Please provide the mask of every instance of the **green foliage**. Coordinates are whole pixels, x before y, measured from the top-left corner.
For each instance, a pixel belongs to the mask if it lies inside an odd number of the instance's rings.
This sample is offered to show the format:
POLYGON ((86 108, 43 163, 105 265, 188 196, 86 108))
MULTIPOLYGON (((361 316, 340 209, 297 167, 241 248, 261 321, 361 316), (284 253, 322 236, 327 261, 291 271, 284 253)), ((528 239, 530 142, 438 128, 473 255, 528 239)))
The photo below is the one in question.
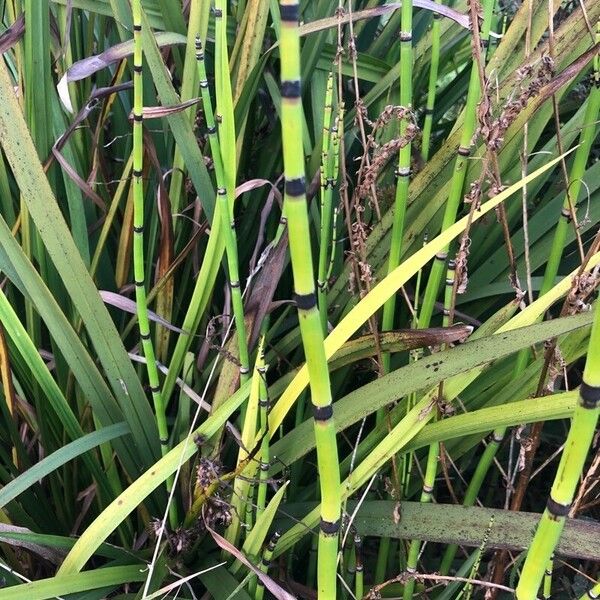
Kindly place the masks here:
POLYGON ((445 598, 512 597, 577 598, 598 584, 598 410, 600 309, 594 299, 600 262, 599 64, 596 26, 600 21, 600 2, 554 4, 552 28, 544 0, 510 3, 414 0, 397 5, 372 0, 300 2, 199 0, 7 0, 1 3, 0 171, 0 598, 200 597, 230 598, 389 596, 445 598))

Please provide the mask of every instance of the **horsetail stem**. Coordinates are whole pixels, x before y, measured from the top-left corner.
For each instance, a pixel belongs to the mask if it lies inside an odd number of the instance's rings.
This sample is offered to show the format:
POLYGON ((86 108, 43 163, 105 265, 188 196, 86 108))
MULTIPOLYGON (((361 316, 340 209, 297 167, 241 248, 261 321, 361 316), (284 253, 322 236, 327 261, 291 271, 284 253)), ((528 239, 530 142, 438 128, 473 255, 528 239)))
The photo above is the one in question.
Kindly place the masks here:
POLYGON ((265 364, 264 353, 264 337, 262 337, 256 369, 260 377, 259 384, 259 402, 260 424, 260 434, 262 437, 260 453, 260 461, 259 466, 260 470, 256 514, 257 521, 264 511, 266 505, 267 487, 267 482, 269 474, 270 462, 269 446, 268 421, 269 402, 266 381, 266 374, 268 366, 265 364))
MULTIPOLYGON (((478 66, 475 60, 472 65, 460 143, 455 161, 449 194, 444 213, 441 229, 443 232, 455 222, 463 190, 471 148, 471 144, 477 122, 477 105, 480 99, 481 89, 478 66)), ((435 257, 427 283, 419 317, 419 328, 425 328, 429 326, 443 273, 448 250, 447 247, 435 257)), ((480 37, 483 44, 488 44, 494 0, 483 0, 483 18, 480 37)))
MULTIPOLYGON (((588 99, 584 118, 579 140, 579 145, 576 149, 570 173, 568 184, 558 223, 554 231, 553 243, 545 270, 540 295, 545 294, 553 286, 566 242, 567 231, 572 222, 573 217, 571 209, 574 211, 582 184, 586 167, 590 153, 591 147, 596 135, 596 125, 600 112, 600 59, 597 55, 594 61, 594 69, 592 85, 588 99)), ((600 22, 596 39, 600 42, 600 22)))
MULTIPOLYGON (((569 180, 570 189, 566 192, 558 223, 555 229, 553 240, 539 296, 546 294, 554 284, 566 240, 567 229, 571 221, 571 202, 574 205, 578 197, 585 168, 595 135, 595 125, 600 109, 600 72, 598 56, 595 58, 594 83, 588 99, 579 142, 571 169, 569 180)), ((478 464, 475 472, 465 494, 463 505, 471 507, 474 503, 485 478, 506 433, 506 428, 498 428, 492 432, 487 446, 478 464)), ((450 545, 446 550, 439 570, 443 575, 448 573, 457 549, 457 545, 450 545)), ((513 373, 513 377, 517 377, 525 370, 529 357, 529 350, 519 352, 513 373)))
MULTIPOLYGON (((146 359, 147 374, 153 401, 162 455, 167 453, 169 440, 165 409, 150 330, 145 284, 144 245, 144 200, 143 177, 143 84, 142 73, 143 65, 141 32, 142 28, 142 15, 141 0, 131 0, 134 44, 133 65, 134 98, 133 113, 133 156, 132 181, 134 209, 133 220, 133 252, 135 292, 138 323, 143 352, 146 359)), ((178 521, 175 503, 171 503, 169 511, 171 525, 176 526, 178 521)), ((171 491, 173 480, 172 475, 167 481, 167 490, 171 491)))
POLYGON ((544 600, 550 600, 551 596, 552 583, 553 563, 554 558, 552 555, 549 560, 544 574, 543 587, 543 591, 542 596, 544 600))
POLYGON ((217 198, 221 206, 221 221, 220 225, 224 234, 229 280, 234 317, 238 338, 238 347, 240 363, 240 384, 245 383, 249 376, 249 356, 242 294, 239 273, 239 267, 235 223, 230 217, 228 194, 216 123, 211 101, 202 45, 200 38, 196 36, 196 55, 199 73, 201 94, 205 118, 217 185, 217 198))
MULTIPOLYGON (((411 125, 413 60, 412 53, 412 20, 413 4, 412 0, 402 2, 401 13, 400 50, 400 105, 405 111, 400 120, 399 127, 399 137, 407 142, 399 149, 398 167, 395 173, 397 179, 394 206, 394 215, 387 272, 388 274, 398 266, 400 260, 410 177, 411 173, 411 146, 409 132, 409 125, 411 125)), ((393 295, 384 305, 382 319, 382 331, 393 330, 397 295, 393 295)), ((388 352, 382 356, 384 372, 388 372, 390 368, 390 356, 388 352)))
POLYGON ((579 399, 573 415, 571 426, 546 507, 529 548, 521 576, 516 591, 516 597, 520 600, 535 599, 549 561, 559 541, 582 470, 593 439, 600 409, 600 301, 596 301, 594 319, 589 339, 588 352, 581 385, 579 389, 579 399))
POLYGON ((335 181, 333 177, 332 142, 333 134, 331 124, 333 108, 333 74, 331 71, 328 77, 326 91, 324 113, 320 175, 321 214, 320 240, 317 284, 318 290, 318 306, 324 335, 327 335, 327 282, 326 275, 329 253, 329 244, 332 216, 332 198, 335 181))
POLYGON ((311 399, 313 406, 314 424, 321 495, 321 514, 318 556, 318 598, 331 599, 336 598, 336 582, 338 539, 341 509, 341 493, 338 454, 333 416, 331 391, 320 318, 317 306, 313 273, 313 266, 305 188, 305 173, 302 142, 302 115, 301 94, 299 20, 299 5, 297 0, 280 0, 281 29, 280 36, 281 78, 281 115, 284 169, 285 175, 285 212, 288 224, 289 240, 295 295, 302 338, 310 381, 311 399))
POLYGON ((355 597, 360 600, 364 595, 364 571, 362 551, 362 538, 357 533, 354 538, 355 558, 355 597))
MULTIPOLYGON (((420 502, 425 503, 432 503, 435 480, 437 474, 440 448, 440 442, 433 442, 429 448, 420 502)), ((443 324, 446 328, 451 325, 451 310, 456 267, 455 263, 452 259, 448 264, 445 286, 445 297, 443 313, 443 324)), ((409 574, 413 574, 416 570, 421 547, 421 540, 411 540, 409 549, 406 569, 409 574)), ((415 578, 410 578, 405 584, 403 596, 403 600, 411 600, 414 592, 415 582, 415 578)))
MULTIPOLYGON (((431 61, 428 84, 428 91, 426 103, 424 123, 422 133, 422 146, 421 151, 424 162, 428 160, 430 151, 431 133, 433 118, 433 113, 435 104, 436 90, 439 66, 440 48, 440 21, 441 15, 435 11, 433 14, 433 21, 431 31, 431 61)), ((441 0, 436 0, 437 3, 441 3, 441 0)))
POLYGON ((579 600, 597 600, 600 596, 600 582, 597 583, 597 584, 581 596, 579 600))
MULTIPOLYGON (((280 531, 275 531, 264 549, 259 568, 262 573, 267 573, 270 566, 271 560, 278 541, 281 536, 280 531)), ((260 579, 259 579, 256 586, 255 600, 263 600, 264 594, 264 585, 260 579)))

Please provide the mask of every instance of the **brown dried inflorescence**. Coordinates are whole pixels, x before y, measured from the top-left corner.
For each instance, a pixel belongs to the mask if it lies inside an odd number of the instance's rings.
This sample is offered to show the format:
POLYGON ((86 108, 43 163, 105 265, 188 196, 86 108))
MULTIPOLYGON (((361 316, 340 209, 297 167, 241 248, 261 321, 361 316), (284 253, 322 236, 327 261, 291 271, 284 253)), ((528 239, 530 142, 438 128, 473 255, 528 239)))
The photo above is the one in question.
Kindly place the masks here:
POLYGON ((525 64, 516 71, 516 77, 518 85, 518 92, 506 102, 497 118, 493 118, 491 103, 488 94, 484 94, 478 109, 478 118, 480 125, 479 132, 488 148, 493 151, 497 151, 503 143, 506 130, 517 118, 527 105, 528 101, 537 96, 541 90, 552 78, 555 68, 553 59, 546 55, 539 60, 539 64, 525 64))

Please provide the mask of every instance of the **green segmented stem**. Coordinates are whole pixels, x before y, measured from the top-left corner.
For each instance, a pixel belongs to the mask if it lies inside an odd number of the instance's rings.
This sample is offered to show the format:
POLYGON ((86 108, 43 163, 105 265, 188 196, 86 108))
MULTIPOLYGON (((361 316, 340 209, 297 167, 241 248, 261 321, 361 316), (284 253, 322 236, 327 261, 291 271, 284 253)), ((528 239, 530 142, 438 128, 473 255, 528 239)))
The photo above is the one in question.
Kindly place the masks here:
MULTIPOLYGON (((464 114, 465 114, 459 147, 456 156, 449 194, 444 213, 441 230, 444 231, 455 222, 462 195, 467 170, 472 138, 474 134, 477 122, 477 105, 480 99, 481 89, 477 62, 474 61, 472 66, 466 104, 464 114)), ((442 277, 443 276, 448 247, 435 257, 428 280, 419 317, 419 328, 425 328, 429 326, 442 277)), ((480 37, 483 44, 488 44, 494 0, 483 0, 483 19, 480 37)))
POLYGON ((268 426, 268 419, 269 403, 267 386, 266 381, 266 374, 268 367, 265 363, 264 352, 264 345, 265 341, 263 335, 259 348, 259 357, 257 360, 256 369, 259 374, 259 403, 260 425, 260 435, 262 436, 260 454, 260 467, 256 515, 257 520, 264 511, 266 505, 267 487, 267 483, 269 475, 270 462, 268 426))
MULTIPOLYGON (((267 574, 272 557, 278 541, 281 536, 280 531, 275 531, 265 548, 264 547, 262 558, 259 567, 260 571, 267 574)), ((261 580, 259 579, 256 586, 255 600, 263 600, 264 594, 264 586, 261 580)))
POLYGON ((281 72, 281 115, 285 185, 285 213, 288 224, 290 251, 298 316, 310 383, 321 497, 321 515, 318 556, 318 596, 323 599, 334 599, 336 595, 336 580, 338 539, 341 509, 341 493, 338 454, 333 416, 330 382, 323 340, 323 333, 316 298, 305 186, 305 173, 302 140, 301 76, 300 71, 299 6, 297 0, 280 0, 281 25, 280 40, 281 72))
MULTIPOLYGON (((568 229, 571 225, 571 205, 575 207, 581 188, 592 144, 596 136, 596 125, 600 112, 600 60, 596 56, 592 87, 589 95, 579 141, 579 145, 576 149, 569 177, 569 188, 565 195, 558 223, 555 228, 552 246, 544 274, 540 295, 544 294, 553 286, 565 246, 568 229)), ((598 40, 600 35, 596 35, 598 40)))
MULTIPOLYGON (((413 72, 412 21, 413 5, 412 0, 402 1, 401 16, 400 47, 400 105, 408 112, 400 119, 399 130, 400 138, 406 138, 411 120, 409 115, 412 108, 412 78, 413 72)), ((399 149, 398 167, 395 173, 397 178, 396 191, 394 205, 394 216, 392 228, 390 250, 387 273, 393 271, 398 265, 400 260, 411 169, 411 143, 409 142, 399 149)), ((387 331, 393 329, 397 295, 393 295, 384 306, 382 318, 382 330, 387 331)), ((383 357, 383 366, 384 372, 388 372, 390 368, 390 355, 386 353, 383 357)))
POLYGON ((337 124, 333 127, 331 126, 333 107, 333 73, 329 72, 326 90, 322 142, 322 155, 320 171, 321 214, 320 240, 317 284, 318 290, 318 303, 320 316, 324 334, 327 335, 327 281, 326 274, 329 257, 329 241, 331 236, 332 216, 332 197, 335 184, 334 172, 333 141, 337 124))
POLYGON ((597 584, 581 596, 579 600, 597 600, 600 596, 600 582, 597 583, 597 584))
MULTIPOLYGON (((429 157, 431 132, 433 120, 433 112, 435 104, 437 77, 438 78, 440 48, 440 17, 442 16, 437 13, 433 13, 433 20, 431 32, 431 61, 428 85, 428 91, 426 103, 424 123, 422 133, 422 145, 421 152, 424 160, 427 161, 429 157)), ((441 3, 441 0, 436 0, 437 3, 441 3)))
POLYGON ((364 597, 364 570, 362 552, 362 538, 357 534, 354 539, 355 557, 355 596, 358 600, 364 597))
MULTIPOLYGON (((144 204, 143 173, 143 84, 142 73, 143 63, 141 30, 142 26, 141 0, 131 0, 134 44, 133 65, 134 98, 133 113, 133 158, 132 181, 134 209, 133 220, 133 252, 135 292, 138 323, 143 352, 146 359, 147 374, 153 401, 162 455, 167 454, 169 438, 165 410, 153 344, 151 339, 145 283, 144 246, 144 204)), ((178 522, 175 502, 171 503, 169 512, 171 525, 175 526, 178 522)), ((173 479, 171 476, 167 481, 167 490, 171 491, 173 479)))
MULTIPOLYGON (((437 474, 440 448, 439 442, 435 442, 429 446, 428 456, 421 495, 420 502, 425 503, 432 502, 435 479, 437 474)), ((447 275, 445 285, 445 297, 443 313, 443 323, 444 327, 450 326, 451 322, 450 316, 455 276, 455 262, 451 260, 448 264, 447 275)), ((421 540, 412 540, 409 549, 406 569, 408 573, 413 573, 416 571, 421 545, 421 540)), ((403 600, 411 600, 414 592, 415 583, 415 579, 411 578, 405 584, 403 596, 403 600)))
POLYGON ((544 577, 543 588, 543 592, 542 596, 544 600, 550 600, 551 596, 552 581, 553 565, 553 556, 551 556, 545 571, 544 577))
POLYGON ((235 232, 235 224, 230 215, 228 196, 216 122, 211 101, 202 45, 200 38, 196 36, 196 56, 198 67, 202 100, 217 185, 217 199, 221 206, 221 226, 224 236, 232 304, 238 339, 238 347, 240 363, 240 384, 245 383, 249 376, 249 356, 243 301, 240 282, 237 243, 235 232))
POLYGON ((558 542, 593 439, 600 409, 600 301, 597 301, 589 342, 587 359, 579 392, 579 400, 575 409, 570 429, 548 502, 528 551, 520 580, 516 589, 516 597, 520 600, 535 599, 546 568, 558 542))
MULTIPOLYGON (((546 294, 553 286, 557 274, 565 244, 567 232, 571 220, 570 203, 571 198, 574 206, 579 194, 583 177, 593 141, 596 134, 596 123, 600 110, 600 61, 596 56, 594 74, 594 84, 589 95, 578 147, 575 154, 569 177, 570 187, 569 192, 565 196, 558 223, 555 229, 554 236, 539 296, 546 294)), ((473 506, 488 471, 506 433, 506 428, 498 428, 491 434, 489 442, 479 462, 465 494, 463 502, 464 506, 473 506)), ((440 571, 443 575, 448 573, 457 550, 456 544, 447 547, 441 564, 440 571)), ((514 378, 518 377, 526 368, 529 357, 529 350, 519 352, 513 374, 514 378)))

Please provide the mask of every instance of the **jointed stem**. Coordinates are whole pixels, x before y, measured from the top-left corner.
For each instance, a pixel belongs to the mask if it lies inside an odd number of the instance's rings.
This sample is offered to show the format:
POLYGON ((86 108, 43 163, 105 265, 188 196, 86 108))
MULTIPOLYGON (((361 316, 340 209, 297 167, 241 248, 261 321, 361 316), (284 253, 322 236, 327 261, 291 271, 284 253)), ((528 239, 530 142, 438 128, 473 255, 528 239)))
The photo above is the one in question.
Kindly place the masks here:
POLYGON ((217 185, 217 199, 220 204, 221 226, 224 236, 232 303, 238 338, 238 344, 240 364, 240 384, 245 383, 249 376, 249 356, 239 273, 238 255, 234 221, 230 219, 230 213, 224 168, 215 119, 210 96, 201 40, 197 36, 196 41, 196 56, 198 64, 202 100, 217 185))
MULTIPOLYGON (((132 184, 134 205, 133 226, 133 252, 135 292, 138 322, 143 352, 146 359, 148 378, 153 400, 162 455, 167 453, 169 440, 165 409, 150 331, 145 283, 144 246, 144 205, 143 174, 143 91, 142 68, 143 64, 141 32, 142 26, 141 0, 131 0, 132 9, 134 44, 133 66, 134 74, 133 137, 133 180, 132 184)), ((172 527, 177 524, 176 504, 171 503, 169 515, 172 527)), ((171 490, 172 478, 168 478, 167 489, 171 490)))
POLYGON ((318 558, 318 598, 330 600, 336 598, 336 582, 338 539, 341 509, 341 494, 338 455, 333 417, 331 390, 323 339, 323 333, 316 299, 308 215, 305 188, 305 172, 302 142, 302 115, 300 71, 299 6, 297 0, 280 0, 281 22, 280 48, 281 62, 281 113, 285 186, 285 213, 288 223, 290 251, 298 316, 310 381, 321 495, 321 515, 318 558))

